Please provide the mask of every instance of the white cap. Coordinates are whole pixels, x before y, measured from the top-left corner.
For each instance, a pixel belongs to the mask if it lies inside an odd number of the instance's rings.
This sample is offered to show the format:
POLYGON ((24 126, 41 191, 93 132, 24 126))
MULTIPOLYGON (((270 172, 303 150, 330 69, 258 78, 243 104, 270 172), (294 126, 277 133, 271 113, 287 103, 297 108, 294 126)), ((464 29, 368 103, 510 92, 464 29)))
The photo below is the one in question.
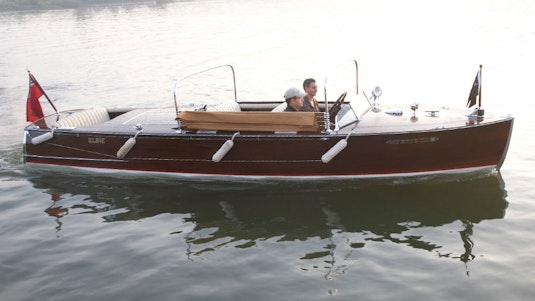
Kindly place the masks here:
POLYGON ((306 93, 303 92, 298 89, 299 88, 291 87, 293 88, 289 88, 284 94, 284 98, 287 99, 293 98, 296 97, 302 97, 306 96, 306 93))

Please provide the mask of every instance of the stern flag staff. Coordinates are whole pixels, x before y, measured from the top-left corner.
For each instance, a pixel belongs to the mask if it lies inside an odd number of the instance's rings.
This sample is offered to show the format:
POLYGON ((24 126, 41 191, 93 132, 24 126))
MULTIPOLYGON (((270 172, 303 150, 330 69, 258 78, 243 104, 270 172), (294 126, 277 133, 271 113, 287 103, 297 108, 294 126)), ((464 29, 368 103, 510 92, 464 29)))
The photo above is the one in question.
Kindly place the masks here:
POLYGON ((27 100, 26 109, 27 121, 33 122, 43 117, 44 117, 43 111, 39 101, 39 98, 44 95, 56 113, 57 114, 59 113, 54 105, 30 71, 28 69, 29 79, 29 91, 27 100))
POLYGON ((482 65, 478 66, 480 67, 476 76, 471 90, 469 96, 467 103, 467 107, 469 108, 475 105, 477 100, 478 95, 479 97, 479 103, 478 105, 480 109, 481 107, 481 77, 482 65))

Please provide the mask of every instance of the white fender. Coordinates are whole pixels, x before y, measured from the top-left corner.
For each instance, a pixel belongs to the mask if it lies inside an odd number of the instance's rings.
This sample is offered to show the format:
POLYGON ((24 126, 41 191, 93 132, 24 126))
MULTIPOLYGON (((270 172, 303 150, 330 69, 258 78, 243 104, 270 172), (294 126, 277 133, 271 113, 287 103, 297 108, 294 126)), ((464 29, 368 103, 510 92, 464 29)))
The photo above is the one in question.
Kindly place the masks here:
POLYGON ((137 131, 135 135, 127 140, 124 144, 117 152, 117 158, 122 159, 126 156, 136 143, 136 139, 139 134, 143 132, 143 128, 141 124, 136 124, 134 127, 137 131))
POLYGON ((220 161, 228 152, 232 148, 234 144, 232 140, 227 140, 212 157, 212 161, 216 162, 220 162, 220 161))
POLYGON ((215 162, 220 162, 223 157, 227 154, 234 145, 233 141, 235 138, 239 133, 240 132, 235 132, 237 133, 234 133, 231 139, 224 142, 224 143, 212 157, 212 161, 215 162))
POLYGON ((347 145, 347 140, 345 139, 343 139, 338 142, 321 157, 321 159, 323 163, 327 163, 329 162, 344 149, 347 145))
POLYGON ((48 132, 44 134, 33 138, 32 137, 31 142, 33 145, 37 145, 52 139, 53 137, 53 132, 48 132))
POLYGON ((117 152, 117 157, 121 159, 123 159, 133 147, 136 143, 136 139, 133 137, 134 138, 129 138, 125 143, 117 152))

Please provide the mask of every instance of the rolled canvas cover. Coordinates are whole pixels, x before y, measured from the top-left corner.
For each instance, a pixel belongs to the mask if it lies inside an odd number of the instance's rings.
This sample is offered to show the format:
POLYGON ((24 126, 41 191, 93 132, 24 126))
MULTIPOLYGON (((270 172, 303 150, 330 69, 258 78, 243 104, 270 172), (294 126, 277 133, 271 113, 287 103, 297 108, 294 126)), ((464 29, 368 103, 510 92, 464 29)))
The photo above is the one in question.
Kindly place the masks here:
POLYGON ((196 130, 214 130, 237 131, 278 131, 319 132, 324 129, 323 113, 305 112, 220 112, 198 111, 183 111, 178 114, 176 119, 181 121, 181 125, 183 129, 196 130))

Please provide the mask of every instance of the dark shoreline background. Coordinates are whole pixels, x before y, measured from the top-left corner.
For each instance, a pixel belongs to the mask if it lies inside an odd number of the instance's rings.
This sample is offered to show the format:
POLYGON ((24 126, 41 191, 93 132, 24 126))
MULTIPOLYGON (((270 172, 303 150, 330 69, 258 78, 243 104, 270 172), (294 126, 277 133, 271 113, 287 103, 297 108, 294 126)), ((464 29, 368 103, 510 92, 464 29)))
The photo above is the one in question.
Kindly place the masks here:
POLYGON ((39 10, 62 9, 74 9, 105 6, 112 5, 134 5, 132 4, 159 5, 174 2, 176 0, 0 0, 0 12, 13 11, 39 10))

